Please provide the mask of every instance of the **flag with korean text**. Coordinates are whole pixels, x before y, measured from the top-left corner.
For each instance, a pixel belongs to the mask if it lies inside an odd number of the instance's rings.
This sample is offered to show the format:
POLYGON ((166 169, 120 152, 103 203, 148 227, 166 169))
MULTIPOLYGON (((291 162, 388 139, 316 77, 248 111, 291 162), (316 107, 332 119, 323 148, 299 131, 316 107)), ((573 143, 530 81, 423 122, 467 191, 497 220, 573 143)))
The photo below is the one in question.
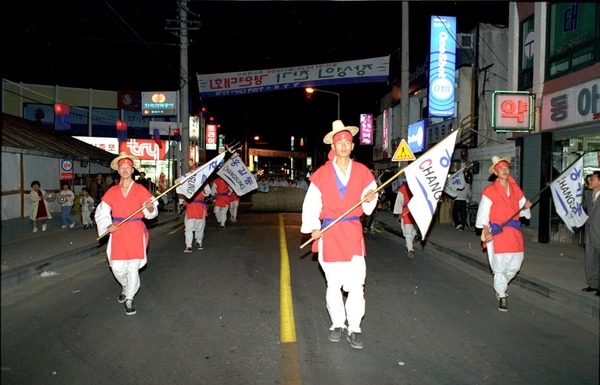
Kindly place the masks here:
POLYGON ((176 192, 185 196, 186 198, 191 199, 210 176, 219 166, 223 161, 228 152, 225 151, 203 165, 183 175, 175 180, 175 184, 181 183, 176 188, 176 192))
POLYGON ((438 203, 441 197, 445 187, 455 145, 458 131, 457 129, 406 167, 405 171, 406 179, 413 196, 408 203, 408 207, 423 237, 426 235, 430 225, 438 203))
POLYGON ((552 193, 555 209, 557 213, 570 231, 574 233, 574 229, 583 226, 588 218, 587 214, 583 211, 582 200, 584 190, 583 183, 583 157, 580 157, 556 179, 550 185, 552 193))
POLYGON ((240 157, 235 153, 217 172, 218 175, 222 177, 235 192, 237 195, 241 196, 259 187, 254 176, 246 166, 240 157))
POLYGON ((445 187, 444 192, 454 198, 456 197, 458 191, 465 189, 467 186, 462 169, 457 172, 453 174, 447 179, 445 187))

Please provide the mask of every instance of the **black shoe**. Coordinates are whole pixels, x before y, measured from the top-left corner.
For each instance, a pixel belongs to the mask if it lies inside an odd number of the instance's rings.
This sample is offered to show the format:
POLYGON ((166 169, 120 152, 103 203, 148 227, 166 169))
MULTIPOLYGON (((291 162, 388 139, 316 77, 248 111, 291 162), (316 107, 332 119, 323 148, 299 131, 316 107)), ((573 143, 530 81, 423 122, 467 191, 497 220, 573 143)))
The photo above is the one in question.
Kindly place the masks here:
POLYGON ((136 314, 136 310, 134 309, 132 304, 132 300, 126 300, 125 305, 125 310, 127 315, 134 315, 136 314))
POLYGON ((583 292, 589 292, 596 291, 598 290, 593 288, 589 286, 587 287, 582 289, 583 292))
POLYGON ((507 312, 508 311, 507 306, 507 298, 505 297, 501 298, 499 298, 499 305, 498 310, 503 312, 507 312))
POLYGON ((595 295, 600 297, 600 290, 597 290, 595 294, 595 295))
POLYGON ((123 292, 121 292, 118 297, 118 303, 124 303, 126 300, 126 294, 123 292))
POLYGON ((332 342, 336 342, 336 343, 340 341, 342 337, 343 329, 344 328, 338 327, 332 330, 329 336, 329 340, 332 342))
POLYGON ((348 332, 347 336, 347 340, 350 344, 352 348, 357 349, 363 349, 363 345, 361 337, 361 333, 349 332, 348 332))

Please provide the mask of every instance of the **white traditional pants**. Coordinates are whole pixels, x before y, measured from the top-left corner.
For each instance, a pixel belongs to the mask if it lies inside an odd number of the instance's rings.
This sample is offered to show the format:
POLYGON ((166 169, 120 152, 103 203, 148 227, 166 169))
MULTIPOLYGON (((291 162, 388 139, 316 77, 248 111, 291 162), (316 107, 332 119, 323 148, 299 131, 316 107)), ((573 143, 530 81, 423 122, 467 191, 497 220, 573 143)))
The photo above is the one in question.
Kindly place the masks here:
POLYGON ((401 222, 401 229, 405 239, 407 250, 408 251, 414 251, 413 244, 415 238, 417 234, 417 230, 416 225, 412 224, 405 224, 403 219, 401 222))
POLYGON ((202 245, 204 234, 206 219, 204 218, 201 219, 195 218, 188 219, 186 215, 184 223, 185 225, 185 232, 184 230, 185 238, 185 244, 187 248, 192 247, 192 243, 194 239, 202 245))
POLYGON ((214 210, 215 216, 217 221, 220 226, 225 226, 225 225, 227 218, 228 206, 221 207, 219 206, 214 206, 214 210))
POLYGON ((237 220, 237 216, 239 204, 239 201, 231 201, 229 205, 229 209, 230 215, 232 222, 236 222, 237 220))
POLYGON ((142 267, 143 260, 138 259, 134 260, 110 260, 110 265, 113 274, 116 279, 122 286, 127 300, 132 300, 140 287, 139 269, 142 267))
POLYGON ((487 245, 488 258, 491 269, 494 275, 493 282, 493 286, 499 298, 507 297, 506 291, 509 283, 517 274, 520 270, 524 259, 524 252, 506 253, 494 254, 494 241, 490 241, 487 245))
POLYGON ((347 328, 349 332, 361 333, 360 325, 365 312, 364 286, 366 277, 366 265, 364 256, 353 256, 352 260, 348 262, 324 262, 322 256, 322 252, 319 250, 319 261, 327 279, 326 303, 332 324, 330 331, 337 327, 345 329, 347 328), (348 293, 345 305, 343 299, 342 290, 348 293))

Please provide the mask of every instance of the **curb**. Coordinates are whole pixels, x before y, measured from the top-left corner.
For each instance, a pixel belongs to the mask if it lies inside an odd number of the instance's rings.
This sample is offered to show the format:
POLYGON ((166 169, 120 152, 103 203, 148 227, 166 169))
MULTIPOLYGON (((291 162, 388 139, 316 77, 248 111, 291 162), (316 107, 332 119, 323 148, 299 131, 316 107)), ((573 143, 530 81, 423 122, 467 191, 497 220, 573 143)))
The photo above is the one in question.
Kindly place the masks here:
MULTIPOLYGON (((6 289, 27 281, 43 272, 43 271, 63 267, 70 264, 78 262, 86 258, 93 257, 106 251, 106 242, 83 246, 81 248, 61 253, 43 259, 2 273, 1 278, 1 288, 6 289)), ((177 216, 161 222, 151 220, 146 224, 149 230, 178 220, 178 216, 177 216)))
MULTIPOLYGON (((514 279, 511 284, 521 288, 560 302, 591 317, 599 318, 600 313, 600 308, 596 300, 592 298, 583 298, 549 283, 533 278, 521 273, 519 273, 514 279)), ((430 240, 426 241, 438 251, 450 255, 471 266, 491 274, 489 265, 468 255, 430 240)), ((376 220, 385 230, 403 238, 401 231, 383 222, 376 220)))
POLYGON ((97 255, 104 251, 103 248, 104 245, 91 245, 89 246, 84 246, 78 249, 62 253, 48 257, 40 261, 34 262, 12 270, 2 274, 1 279, 2 281, 1 288, 6 289, 26 281, 48 269, 53 269, 65 266, 76 262, 79 260, 97 255))

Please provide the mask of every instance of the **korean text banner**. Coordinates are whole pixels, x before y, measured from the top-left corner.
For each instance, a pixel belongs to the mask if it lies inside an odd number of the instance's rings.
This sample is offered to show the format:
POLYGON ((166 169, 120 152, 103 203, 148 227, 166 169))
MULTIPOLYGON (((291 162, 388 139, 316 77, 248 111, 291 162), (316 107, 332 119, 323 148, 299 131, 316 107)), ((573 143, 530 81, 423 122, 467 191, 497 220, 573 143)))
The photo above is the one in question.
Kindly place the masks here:
POLYGON ((326 85, 383 82, 387 82, 389 75, 389 56, 376 58, 292 67, 233 72, 217 74, 197 74, 200 97, 230 96, 307 87, 310 86, 314 87, 326 85))

